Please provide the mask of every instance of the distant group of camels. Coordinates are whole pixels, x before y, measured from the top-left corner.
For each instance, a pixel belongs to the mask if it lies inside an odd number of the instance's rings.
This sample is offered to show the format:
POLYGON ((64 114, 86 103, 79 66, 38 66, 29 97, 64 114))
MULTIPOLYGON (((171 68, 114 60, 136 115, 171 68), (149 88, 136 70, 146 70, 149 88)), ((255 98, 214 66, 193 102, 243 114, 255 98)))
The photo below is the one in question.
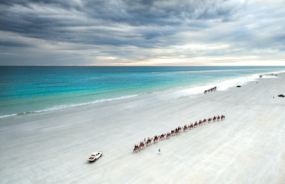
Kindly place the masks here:
POLYGON ((195 128, 204 124, 208 122, 209 123, 212 121, 218 121, 226 119, 224 115, 219 116, 219 114, 217 117, 215 116, 212 118, 201 120, 197 122, 197 121, 193 124, 188 125, 184 125, 182 129, 180 126, 177 128, 176 128, 170 132, 166 133, 168 134, 155 135, 154 138, 148 138, 148 139, 141 142, 140 143, 139 145, 135 145, 134 148, 133 153, 136 153, 143 149, 147 146, 154 144, 152 143, 157 143, 158 141, 170 138, 172 136, 174 136, 180 134, 181 131, 183 131, 185 132, 191 129, 195 128))
POLYGON ((212 88, 208 90, 205 90, 204 93, 205 94, 208 92, 216 91, 217 89, 216 85, 215 87, 212 88))

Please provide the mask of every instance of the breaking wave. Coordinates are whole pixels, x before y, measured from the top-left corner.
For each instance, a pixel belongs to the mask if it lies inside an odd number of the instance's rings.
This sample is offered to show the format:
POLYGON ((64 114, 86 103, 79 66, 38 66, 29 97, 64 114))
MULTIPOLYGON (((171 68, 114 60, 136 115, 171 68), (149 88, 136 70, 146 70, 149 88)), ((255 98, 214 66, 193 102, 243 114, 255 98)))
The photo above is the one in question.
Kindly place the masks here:
POLYGON ((117 100, 125 99, 135 97, 139 95, 128 95, 130 96, 115 97, 117 98, 103 99, 97 100, 90 102, 76 104, 62 105, 52 107, 40 110, 32 111, 22 112, 15 114, 6 115, 0 116, 0 120, 2 118, 6 118, 16 116, 18 116, 32 114, 46 112, 59 110, 69 108, 82 106, 94 104, 99 103, 112 101, 117 100))

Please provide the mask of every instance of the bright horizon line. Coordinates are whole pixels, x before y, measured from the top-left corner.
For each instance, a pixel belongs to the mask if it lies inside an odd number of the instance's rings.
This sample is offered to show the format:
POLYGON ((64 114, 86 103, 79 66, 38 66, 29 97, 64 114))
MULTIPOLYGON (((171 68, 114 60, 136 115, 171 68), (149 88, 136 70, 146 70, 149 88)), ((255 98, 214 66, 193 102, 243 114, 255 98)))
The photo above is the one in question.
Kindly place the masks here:
POLYGON ((266 66, 273 67, 271 66, 276 67, 280 66, 281 67, 285 67, 285 65, 0 65, 0 67, 33 67, 31 66, 40 67, 54 67, 58 66, 67 67, 76 67, 80 66, 85 67, 204 67, 202 66, 207 67, 211 66, 214 67, 223 67, 223 66, 227 67, 231 66, 235 66, 239 67, 246 66, 251 67, 249 66, 268 67, 266 66))

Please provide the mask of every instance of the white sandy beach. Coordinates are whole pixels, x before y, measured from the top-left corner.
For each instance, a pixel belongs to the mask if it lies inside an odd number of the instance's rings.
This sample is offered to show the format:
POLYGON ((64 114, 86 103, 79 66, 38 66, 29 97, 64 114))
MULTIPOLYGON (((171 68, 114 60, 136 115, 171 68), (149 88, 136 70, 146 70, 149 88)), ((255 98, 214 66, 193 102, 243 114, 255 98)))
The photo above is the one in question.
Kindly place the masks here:
POLYGON ((232 87, 227 90, 213 92, 208 94, 186 95, 178 97, 169 93, 163 94, 149 94, 136 97, 74 108, 60 110, 42 114, 19 116, 0 120, 0 183, 108 183, 187 183, 200 184, 211 183, 215 184, 228 183, 280 184, 285 183, 285 99, 276 96, 280 94, 285 94, 285 74, 279 74, 277 78, 263 78, 247 83, 240 88, 232 87), (133 146, 145 138, 160 134, 165 133, 179 126, 192 123, 198 120, 223 114, 227 117, 224 121, 211 123, 170 138, 148 147, 136 154, 132 154, 133 146), (93 151, 103 151, 103 157, 93 163, 85 161, 93 151), (162 153, 158 155, 158 148, 162 153))

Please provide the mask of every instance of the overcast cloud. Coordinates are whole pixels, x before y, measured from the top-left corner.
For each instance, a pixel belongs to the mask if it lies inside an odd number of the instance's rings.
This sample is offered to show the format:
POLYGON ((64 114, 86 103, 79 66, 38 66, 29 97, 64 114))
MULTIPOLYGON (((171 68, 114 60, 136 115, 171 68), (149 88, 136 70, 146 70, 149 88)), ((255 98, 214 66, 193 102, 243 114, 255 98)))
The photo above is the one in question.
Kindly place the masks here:
POLYGON ((285 0, 255 0, 251 1, 243 0, 139 0, 70 0, 66 1, 54 0, 0 0, 0 65, 285 65, 285 0))

